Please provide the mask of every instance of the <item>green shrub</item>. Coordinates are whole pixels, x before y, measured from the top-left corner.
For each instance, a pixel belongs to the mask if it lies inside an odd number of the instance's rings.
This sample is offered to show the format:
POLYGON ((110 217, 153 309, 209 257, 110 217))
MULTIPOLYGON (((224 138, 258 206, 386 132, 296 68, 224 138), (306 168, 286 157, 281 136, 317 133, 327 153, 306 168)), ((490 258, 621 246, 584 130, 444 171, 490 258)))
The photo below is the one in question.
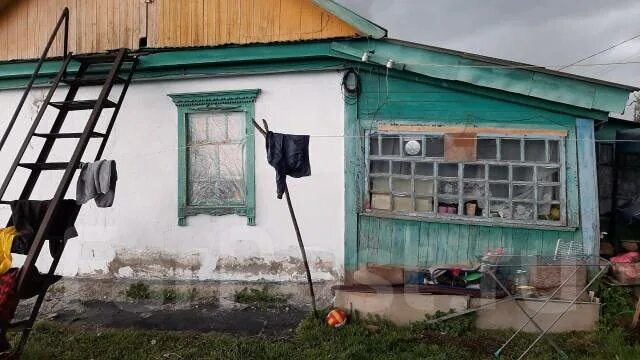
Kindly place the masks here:
POLYGON ((161 296, 162 298, 163 304, 174 303, 178 298, 178 294, 176 290, 172 288, 164 288, 163 287, 161 296))
POLYGON ((128 289, 126 290, 125 294, 128 298, 136 300, 141 300, 150 299, 151 295, 150 289, 148 285, 142 282, 137 282, 130 285, 128 289))
POLYGON ((234 293, 234 301, 238 303, 260 305, 283 305, 287 303, 289 296, 276 292, 266 285, 261 288, 250 288, 246 287, 234 293))
POLYGON ((612 286, 602 283, 598 287, 596 291, 602 305, 599 326, 602 330, 606 331, 619 326, 621 318, 630 316, 634 313, 635 305, 635 299, 631 288, 618 286, 612 286))

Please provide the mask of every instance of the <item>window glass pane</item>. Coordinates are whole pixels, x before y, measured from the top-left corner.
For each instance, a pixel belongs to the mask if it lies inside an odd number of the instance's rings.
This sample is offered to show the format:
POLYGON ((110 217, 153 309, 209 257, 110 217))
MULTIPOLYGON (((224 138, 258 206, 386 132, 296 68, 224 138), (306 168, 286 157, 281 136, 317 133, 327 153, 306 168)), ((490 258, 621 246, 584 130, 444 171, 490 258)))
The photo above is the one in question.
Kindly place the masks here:
POLYGON ((390 210, 391 208, 391 195, 373 194, 371 198, 371 206, 373 209, 386 210, 390 210))
POLYGON ((392 191, 395 193, 411 193, 411 179, 392 178, 392 191))
POLYGON ((538 204, 538 220, 550 220, 551 204, 538 204))
POLYGON ((438 207, 438 214, 458 215, 458 204, 455 202, 451 202, 449 203, 445 201, 441 202, 439 202, 438 207))
POLYGON ((389 172, 389 161, 383 160, 374 160, 370 162, 370 170, 369 170, 371 174, 388 174, 389 172))
POLYGON ((477 200, 469 200, 471 201, 466 201, 464 204, 464 209, 463 215, 470 216, 482 216, 483 210, 477 200))
POLYGON ((518 138, 477 138, 477 159, 466 161, 444 159, 444 138, 440 136, 422 136, 414 134, 400 135, 376 135, 369 137, 370 155, 395 156, 394 161, 371 159, 369 165, 370 208, 404 213, 413 212, 422 214, 433 213, 471 217, 477 216, 495 220, 505 219, 527 221, 559 221, 560 211, 560 194, 562 187, 560 183, 559 141, 518 138), (555 160, 548 163, 548 156, 555 160), (527 165, 524 161, 538 164, 527 165), (438 201, 434 200, 436 192, 438 201))
POLYGON ((245 113, 237 112, 228 114, 227 125, 228 139, 232 141, 240 141, 244 139, 245 135, 245 113))
POLYGON ((558 183, 560 180, 560 172, 559 168, 552 168, 538 167, 537 170, 537 181, 540 182, 550 183, 551 182, 558 183))
POLYGON ((512 198, 515 199, 527 200, 529 199, 533 200, 534 198, 534 187, 529 185, 513 185, 513 189, 512 198))
POLYGON ((195 144, 207 142, 207 127, 208 117, 204 114, 193 114, 188 116, 187 120, 188 122, 188 133, 187 140, 188 144, 195 144))
POLYGON ((508 166, 496 165, 490 165, 489 168, 489 179, 492 180, 509 180, 509 168, 508 166))
POLYGON ((525 161, 543 162, 547 160, 546 159, 545 140, 525 140, 524 144, 525 148, 524 147, 525 153, 525 161))
POLYGON ((444 139, 441 135, 436 137, 426 137, 425 145, 425 149, 426 157, 444 157, 444 139))
POLYGON ((495 198, 509 199, 509 184, 489 184, 489 187, 490 197, 495 198))
POLYGON ((227 145, 219 145, 220 177, 226 179, 243 179, 243 144, 229 144, 227 145))
POLYGON ((208 116, 207 127, 207 141, 220 141, 227 140, 227 114, 214 114, 208 116))
POLYGON ((523 203, 513 202, 513 218, 517 220, 533 220, 534 214, 534 203, 523 203))
POLYGON ((464 178, 469 179, 484 179, 485 177, 485 165, 464 165, 464 178))
POLYGON ((478 138, 477 143, 477 160, 493 160, 497 159, 497 150, 496 139, 492 139, 478 138))
POLYGON ((433 176, 434 174, 434 164, 432 163, 416 163, 415 166, 415 175, 418 176, 433 176))
POLYGON ((389 177, 372 177, 371 180, 371 190, 372 192, 381 193, 390 193, 389 181, 389 177))
POLYGON ((489 216, 493 218, 511 219, 511 212, 509 203, 505 201, 490 201, 490 212, 489 216))
POLYGON ((227 114, 223 113, 215 114, 192 114, 187 117, 187 142, 188 147, 187 172, 187 204, 194 206, 215 206, 224 205, 230 202, 241 203, 245 202, 244 175, 244 146, 243 141, 245 137, 244 113, 237 112, 227 114))
POLYGON ((422 156, 423 142, 421 138, 403 138, 403 154, 406 156, 422 156))
POLYGON ((224 203, 232 201, 237 202, 244 202, 244 182, 231 179, 227 180, 223 180, 217 181, 216 192, 216 197, 218 201, 224 203))
POLYGON ((374 135, 370 137, 369 149, 369 153, 372 155, 379 155, 379 147, 378 136, 376 135, 374 135))
POLYGON ((215 197, 216 190, 215 187, 215 179, 219 178, 218 165, 218 146, 214 145, 203 145, 194 147, 188 149, 189 156, 188 161, 188 203, 191 205, 199 205, 216 204, 215 197))
POLYGON ((533 181, 533 167, 515 166, 514 166, 512 170, 513 172, 512 176, 513 176, 512 180, 515 181, 533 181))
POLYGON ((442 164, 438 164, 438 176, 445 177, 458 177, 458 164, 452 163, 440 163, 442 164))
POLYGON ((550 202, 553 201, 559 201, 560 199, 560 187, 558 186, 539 186, 538 189, 538 201, 550 202))
POLYGON ((394 160, 392 167, 392 173, 398 175, 410 175, 412 174, 411 169, 411 162, 395 162, 394 160))
POLYGON ((413 211, 412 200, 410 197, 406 197, 394 196, 393 199, 393 210, 398 211, 413 211))
POLYGON ((481 198, 485 196, 485 182, 465 182, 464 185, 463 193, 466 198, 481 198))
POLYGON ((416 198, 415 201, 415 211, 417 212, 421 212, 426 213, 433 212, 433 198, 429 197, 425 197, 427 198, 416 198))
POLYGON ((421 180, 417 179, 415 180, 414 181, 415 191, 417 194, 428 195, 432 195, 433 193, 434 185, 434 181, 432 180, 421 180))
POLYGON ((396 156, 400 155, 400 139, 398 135, 391 135, 387 136, 381 136, 382 146, 382 155, 396 155, 396 156))
POLYGON ((439 181, 438 187, 439 191, 439 194, 457 196, 459 191, 459 185, 457 181, 439 181))
POLYGON ((551 162, 558 163, 560 162, 559 151, 559 141, 555 140, 549 140, 549 154, 550 158, 549 161, 551 162))
POLYGON ((501 139, 501 159, 510 161, 517 160, 521 160, 520 145, 520 139, 501 139))
POLYGON ((555 221, 560 221, 560 208, 558 204, 538 204, 538 220, 555 221))

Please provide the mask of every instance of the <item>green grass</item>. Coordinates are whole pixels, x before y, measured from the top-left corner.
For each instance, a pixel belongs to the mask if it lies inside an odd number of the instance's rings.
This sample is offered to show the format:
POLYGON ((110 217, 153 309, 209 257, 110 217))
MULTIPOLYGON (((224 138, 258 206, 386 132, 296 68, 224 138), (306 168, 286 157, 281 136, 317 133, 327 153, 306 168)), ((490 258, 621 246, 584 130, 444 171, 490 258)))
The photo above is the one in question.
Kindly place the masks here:
POLYGON ((266 285, 261 288, 254 288, 244 287, 243 289, 239 290, 234 293, 234 301, 238 303, 265 306, 278 306, 287 304, 288 300, 288 296, 280 293, 266 285))
MULTIPOLYGON (((291 358, 294 353, 296 359, 434 359, 451 360, 476 359, 492 359, 491 355, 512 332, 504 331, 470 331, 460 336, 427 331, 418 326, 398 328, 383 322, 373 326, 366 321, 354 321, 339 329, 333 329, 309 317, 301 323, 292 339, 283 340, 215 334, 199 334, 184 332, 168 332, 133 330, 113 330, 95 329, 82 331, 48 323, 39 323, 28 344, 23 359, 233 359, 274 359, 291 358)), ((568 353, 571 359, 640 359, 640 347, 629 345, 629 336, 619 329, 613 329, 604 333, 576 333, 553 335, 553 339, 568 353)), ((534 336, 522 335, 503 353, 503 359, 514 359, 525 349, 534 336)), ((556 359, 555 352, 545 343, 540 343, 527 359, 556 359)))

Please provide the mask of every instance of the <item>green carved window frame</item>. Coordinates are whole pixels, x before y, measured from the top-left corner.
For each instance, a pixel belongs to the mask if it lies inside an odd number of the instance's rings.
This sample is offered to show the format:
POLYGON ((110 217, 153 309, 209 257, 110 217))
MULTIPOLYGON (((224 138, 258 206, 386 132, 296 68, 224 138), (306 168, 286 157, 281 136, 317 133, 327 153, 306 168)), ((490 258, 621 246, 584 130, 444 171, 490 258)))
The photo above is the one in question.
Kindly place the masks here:
POLYGON ((247 225, 255 226, 256 207, 255 202, 255 154, 254 131, 252 120, 255 116, 255 102, 260 92, 259 88, 245 90, 168 94, 178 109, 178 226, 187 226, 186 217, 204 214, 216 216, 235 214, 247 217, 247 225), (244 170, 244 203, 231 202, 212 205, 201 205, 193 206, 188 203, 188 161, 187 136, 189 116, 193 114, 212 113, 218 114, 223 113, 236 113, 242 111, 245 115, 245 143, 244 170))

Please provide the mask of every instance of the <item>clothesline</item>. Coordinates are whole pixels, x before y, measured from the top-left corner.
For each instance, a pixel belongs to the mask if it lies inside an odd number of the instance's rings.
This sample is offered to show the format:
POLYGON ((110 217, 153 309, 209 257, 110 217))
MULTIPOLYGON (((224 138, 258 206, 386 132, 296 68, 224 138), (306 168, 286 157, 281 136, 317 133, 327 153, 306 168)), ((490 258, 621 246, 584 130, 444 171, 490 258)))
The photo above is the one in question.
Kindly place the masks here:
MULTIPOLYGON (((175 153, 180 150, 203 147, 207 146, 225 144, 222 142, 203 142, 198 144, 173 147, 150 152, 144 152, 136 151, 112 153, 112 155, 123 156, 130 155, 134 155, 137 157, 148 157, 156 155, 171 153, 175 153)), ((602 140, 583 138, 585 139, 568 138, 564 138, 565 141, 583 141, 608 144, 619 143, 629 143, 640 142, 640 140, 602 140)), ((329 139, 334 138, 366 138, 369 136, 362 136, 356 135, 352 136, 332 135, 310 135, 311 138, 329 139)), ((547 140, 549 139, 541 138, 527 137, 526 140, 547 140)), ((464 140, 476 139, 478 138, 465 138, 457 137, 456 139, 464 140)))

